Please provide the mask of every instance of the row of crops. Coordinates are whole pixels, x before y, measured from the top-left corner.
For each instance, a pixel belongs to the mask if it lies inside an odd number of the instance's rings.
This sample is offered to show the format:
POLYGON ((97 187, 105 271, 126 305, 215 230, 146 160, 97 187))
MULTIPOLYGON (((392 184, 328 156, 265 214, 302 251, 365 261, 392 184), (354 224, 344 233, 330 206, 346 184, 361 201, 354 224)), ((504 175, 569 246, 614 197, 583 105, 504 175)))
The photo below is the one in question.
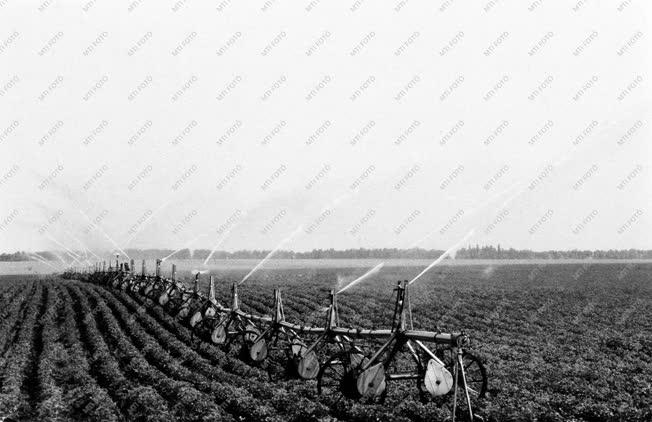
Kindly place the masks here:
MULTIPOLYGON (((318 396, 313 385, 297 381, 270 382, 266 371, 243 362, 236 351, 228 352, 207 343, 194 343, 191 331, 165 312, 123 292, 75 280, 22 278, 0 284, 2 290, 0 334, 1 365, 0 416, 21 420, 144 420, 153 421, 186 420, 262 421, 311 420, 396 420, 397 413, 382 405, 364 405, 352 402, 333 403, 318 396)), ((428 410, 422 409, 423 417, 443 416, 442 410, 435 406, 428 410)))
MULTIPOLYGON (((451 412, 434 402, 422 403, 412 384, 388 396, 385 404, 368 404, 346 399, 334 402, 317 394, 315 381, 281 380, 270 382, 266 369, 244 361, 236 348, 226 352, 208 342, 194 342, 191 330, 158 306, 153 306, 140 296, 89 283, 52 277, 0 276, 0 420, 192 420, 207 412, 218 420, 425 421, 444 420, 451 412), (193 402, 201 412, 192 412, 193 402)), ((481 355, 491 376, 487 400, 478 404, 477 411, 487 420, 610 421, 614 420, 645 421, 652 419, 652 284, 652 266, 643 264, 595 264, 587 267, 580 265, 537 265, 442 267, 412 289, 415 326, 448 328, 465 327, 473 341, 473 351, 481 355)), ((241 286, 242 310, 270 315, 273 309, 273 289, 283 287, 286 319, 313 325, 323 324, 329 294, 340 275, 356 275, 353 269, 266 271, 241 286)), ((361 285, 339 300, 340 319, 345 326, 386 327, 391 321, 392 286, 399 280, 418 273, 419 268, 387 268, 371 283, 361 285)), ((242 279, 242 272, 225 270, 218 273, 217 300, 228 304, 230 297, 229 285, 242 279)), ((207 292, 207 277, 201 280, 200 289, 207 292)))

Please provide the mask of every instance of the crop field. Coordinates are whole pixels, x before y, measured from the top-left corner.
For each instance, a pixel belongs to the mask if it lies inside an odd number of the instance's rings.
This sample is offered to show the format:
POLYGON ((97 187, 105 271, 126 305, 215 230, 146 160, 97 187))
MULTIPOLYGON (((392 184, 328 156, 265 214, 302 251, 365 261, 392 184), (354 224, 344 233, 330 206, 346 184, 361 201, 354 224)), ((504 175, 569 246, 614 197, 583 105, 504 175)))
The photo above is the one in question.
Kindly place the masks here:
MULTIPOLYGON (((17 275, 0 277, 0 420, 99 420, 324 421, 422 421, 443 420, 450 415, 447 402, 422 401, 413 381, 391 384, 385 402, 372 404, 318 395, 315 381, 280 379, 271 381, 265 368, 245 362, 236 349, 227 351, 206 342, 195 342, 189 329, 160 308, 135 295, 105 286, 51 276, 17 275)), ((433 269, 409 289, 415 328, 434 331, 464 330, 471 338, 471 351, 483 359, 489 378, 488 395, 476 405, 476 412, 488 421, 525 420, 647 421, 652 417, 652 264, 607 264, 441 266, 433 269)), ((259 314, 271 314, 274 288, 282 288, 287 321, 323 326, 329 292, 366 271, 362 268, 271 269, 259 272, 239 288, 243 309, 259 314)), ((338 301, 342 326, 389 328, 393 311, 393 288, 398 280, 413 278, 422 267, 389 267, 340 295, 338 301)), ((240 280, 246 270, 214 271, 219 301, 229 304, 229 285, 240 280)), ((208 277, 203 276, 201 289, 206 289, 208 277)), ((377 344, 367 344, 371 351, 377 344)))

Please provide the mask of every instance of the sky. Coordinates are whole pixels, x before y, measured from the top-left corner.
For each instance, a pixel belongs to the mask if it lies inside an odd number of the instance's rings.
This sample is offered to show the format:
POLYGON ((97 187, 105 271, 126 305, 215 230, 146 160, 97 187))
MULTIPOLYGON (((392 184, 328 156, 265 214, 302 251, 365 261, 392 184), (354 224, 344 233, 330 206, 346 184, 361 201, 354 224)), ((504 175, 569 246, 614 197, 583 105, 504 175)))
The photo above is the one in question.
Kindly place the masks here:
POLYGON ((291 249, 381 247, 446 249, 460 241, 539 250, 651 248, 650 111, 650 4, 643 1, 385 1, 153 1, 4 1, 0 1, 0 250, 168 248, 291 249))

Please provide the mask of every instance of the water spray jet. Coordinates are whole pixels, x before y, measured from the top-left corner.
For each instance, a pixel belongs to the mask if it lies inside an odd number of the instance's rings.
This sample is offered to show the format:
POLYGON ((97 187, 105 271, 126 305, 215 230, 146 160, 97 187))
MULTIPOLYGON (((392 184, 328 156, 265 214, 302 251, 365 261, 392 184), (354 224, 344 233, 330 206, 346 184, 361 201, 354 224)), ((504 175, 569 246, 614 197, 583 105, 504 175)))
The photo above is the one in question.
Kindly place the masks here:
POLYGON ((267 261, 286 243, 288 242, 302 230, 303 226, 300 225, 287 237, 279 242, 279 244, 262 259, 244 278, 237 284, 240 285, 246 281, 251 275, 267 261))
POLYGON ((381 262, 361 276, 351 282, 337 292, 336 294, 339 294, 343 292, 369 277, 375 274, 380 271, 380 269, 384 266, 384 262, 381 262))
POLYGON ((112 239, 99 225, 94 223, 87 214, 82 211, 81 208, 77 208, 77 212, 78 211, 88 220, 92 227, 97 228, 113 245, 118 251, 128 259, 130 259, 129 255, 112 239))
POLYGON ((455 252, 460 247, 462 243, 468 240, 474 233, 474 229, 470 230, 464 237, 448 249, 420 273, 410 281, 408 282, 408 286, 414 282, 433 267, 438 264, 448 256, 455 252))

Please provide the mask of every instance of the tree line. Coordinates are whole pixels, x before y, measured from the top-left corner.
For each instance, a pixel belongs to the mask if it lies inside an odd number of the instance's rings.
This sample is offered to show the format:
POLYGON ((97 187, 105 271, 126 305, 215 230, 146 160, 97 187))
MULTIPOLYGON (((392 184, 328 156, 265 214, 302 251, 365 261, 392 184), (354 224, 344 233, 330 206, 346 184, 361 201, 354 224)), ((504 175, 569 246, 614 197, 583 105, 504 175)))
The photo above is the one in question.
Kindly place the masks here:
MULTIPOLYGON (((652 250, 629 249, 625 250, 562 250, 534 251, 527 249, 502 248, 498 245, 473 246, 469 245, 458 250, 455 254, 455 258, 460 259, 585 259, 589 258, 598 259, 652 259, 652 250)), ((389 248, 363 248, 339 250, 331 249, 313 249, 312 251, 300 252, 285 250, 276 251, 272 259, 363 259, 367 258, 380 259, 435 259, 443 254, 445 250, 416 248, 407 249, 389 248)), ((174 260, 193 259, 204 260, 210 256, 211 260, 234 259, 262 259, 269 254, 270 250, 215 251, 212 255, 209 249, 182 249, 176 251, 172 249, 128 249, 124 251, 132 258, 138 260, 144 259, 149 260, 171 256, 174 260)), ((45 251, 40 251, 33 253, 20 251, 0 254, 0 261, 32 261, 37 260, 36 255, 43 259, 52 261, 64 259, 66 262, 71 260, 70 254, 65 252, 45 251)), ((72 252, 85 258, 88 255, 81 251, 72 252)), ((111 254, 107 252, 95 254, 105 257, 111 254)), ((95 261, 89 256, 89 261, 95 261)))

